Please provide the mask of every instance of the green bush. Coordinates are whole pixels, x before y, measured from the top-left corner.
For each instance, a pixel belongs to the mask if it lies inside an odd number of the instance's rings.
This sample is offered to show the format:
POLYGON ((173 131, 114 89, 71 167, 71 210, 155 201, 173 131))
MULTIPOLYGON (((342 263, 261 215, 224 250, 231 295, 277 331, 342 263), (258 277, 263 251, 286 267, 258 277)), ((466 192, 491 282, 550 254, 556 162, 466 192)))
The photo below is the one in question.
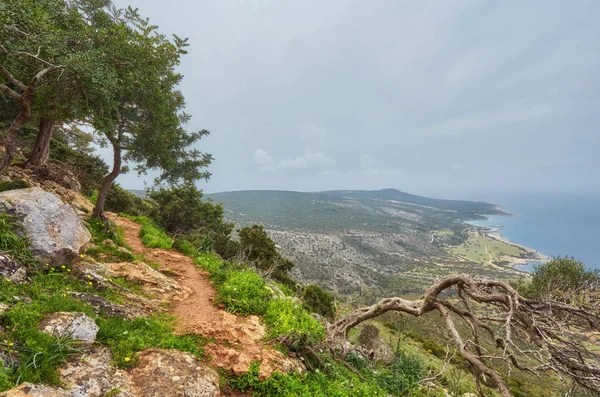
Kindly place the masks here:
POLYGON ((142 225, 140 232, 140 236, 145 246, 152 248, 172 249, 173 241, 153 220, 143 216, 133 216, 128 218, 142 225))
POLYGON ((220 234, 228 237, 233 229, 233 224, 225 222, 223 218, 223 210, 221 204, 215 204, 210 200, 206 201, 202 200, 203 194, 192 184, 185 185, 166 189, 161 189, 150 192, 149 197, 156 203, 158 210, 156 219, 159 224, 165 228, 168 232, 176 234, 183 234, 200 233, 204 235, 220 234))
POLYGON ((304 287, 301 294, 301 298, 308 309, 315 313, 319 314, 330 319, 334 317, 335 313, 334 300, 334 296, 317 285, 309 285, 304 287))
POLYGON ((30 187, 29 183, 24 180, 20 179, 15 179, 17 180, 1 181, 0 182, 0 192, 1 192, 18 189, 23 189, 28 188, 30 187))
POLYGON ((156 217, 156 207, 148 200, 142 199, 135 194, 124 189, 117 184, 113 184, 110 189, 105 204, 105 210, 113 212, 126 214, 132 216, 144 216, 152 218, 156 217))
POLYGON ((265 314, 271 294, 267 288, 265 282, 260 276, 250 269, 232 269, 228 265, 219 270, 212 275, 212 279, 218 284, 216 297, 218 301, 226 305, 229 312, 244 314, 265 314))
POLYGON ((589 304, 589 299, 594 297, 594 295, 600 286, 600 270, 586 269, 585 265, 571 257, 556 257, 546 263, 535 267, 531 281, 518 285, 520 292, 527 297, 536 298, 549 298, 573 304, 589 304))
POLYGON ((302 345, 314 346, 323 340, 325 336, 325 330, 322 324, 305 311, 300 304, 288 298, 272 298, 262 319, 268 327, 267 337, 274 338, 283 335, 294 335, 297 344, 302 345))

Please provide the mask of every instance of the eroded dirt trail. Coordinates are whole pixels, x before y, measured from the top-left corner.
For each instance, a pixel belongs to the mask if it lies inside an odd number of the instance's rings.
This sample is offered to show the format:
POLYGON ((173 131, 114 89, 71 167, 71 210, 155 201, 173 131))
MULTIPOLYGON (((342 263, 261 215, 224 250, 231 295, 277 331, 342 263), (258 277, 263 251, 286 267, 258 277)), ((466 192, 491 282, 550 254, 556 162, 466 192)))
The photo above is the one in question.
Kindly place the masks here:
POLYGON ((214 289, 207 278, 208 274, 195 267, 191 258, 175 251, 145 247, 139 236, 141 225, 128 219, 120 217, 115 214, 108 214, 109 218, 118 226, 123 229, 125 242, 131 247, 134 253, 144 255, 148 261, 161 263, 160 270, 174 274, 181 287, 188 292, 171 301, 168 312, 176 317, 175 330, 177 334, 200 334, 215 341, 204 348, 211 357, 211 365, 232 370, 238 375, 247 372, 252 362, 260 361, 260 377, 268 377, 275 371, 287 372, 301 368, 301 364, 264 344, 265 329, 257 316, 238 317, 216 307, 213 305, 214 289))

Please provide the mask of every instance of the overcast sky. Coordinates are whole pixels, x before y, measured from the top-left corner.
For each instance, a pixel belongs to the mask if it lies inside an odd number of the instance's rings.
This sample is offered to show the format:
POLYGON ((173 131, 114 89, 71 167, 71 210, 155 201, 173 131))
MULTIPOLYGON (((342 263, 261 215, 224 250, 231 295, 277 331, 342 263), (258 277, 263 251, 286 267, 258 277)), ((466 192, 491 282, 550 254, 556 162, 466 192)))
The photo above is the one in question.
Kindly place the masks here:
MULTIPOLYGON (((181 87, 193 118, 188 127, 212 131, 198 146, 215 156, 210 182, 199 184, 206 192, 249 189, 323 190, 395 188, 414 193, 443 197, 486 198, 490 192, 567 191, 600 191, 600 30, 598 1, 448 1, 228 0, 117 0, 117 6, 135 6, 165 33, 189 37, 191 46, 180 67, 185 77, 181 87)), ((143 188, 143 181, 135 175, 123 175, 118 181, 127 188, 143 188)))

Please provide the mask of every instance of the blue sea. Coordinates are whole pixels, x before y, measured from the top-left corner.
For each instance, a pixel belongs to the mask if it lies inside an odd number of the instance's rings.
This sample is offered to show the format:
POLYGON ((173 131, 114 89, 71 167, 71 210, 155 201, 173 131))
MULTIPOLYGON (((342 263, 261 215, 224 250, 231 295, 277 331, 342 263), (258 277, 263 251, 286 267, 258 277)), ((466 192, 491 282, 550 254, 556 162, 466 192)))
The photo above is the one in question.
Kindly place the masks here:
MULTIPOLYGON (((498 226, 503 228, 500 234, 511 241, 536 250, 547 256, 571 256, 584 263, 587 267, 600 269, 600 195, 552 195, 530 194, 528 195, 496 195, 485 200, 498 204, 504 210, 517 216, 493 216, 485 221, 474 221, 468 223, 489 227, 498 226)), ((530 271, 535 263, 531 263, 519 269, 530 271)))

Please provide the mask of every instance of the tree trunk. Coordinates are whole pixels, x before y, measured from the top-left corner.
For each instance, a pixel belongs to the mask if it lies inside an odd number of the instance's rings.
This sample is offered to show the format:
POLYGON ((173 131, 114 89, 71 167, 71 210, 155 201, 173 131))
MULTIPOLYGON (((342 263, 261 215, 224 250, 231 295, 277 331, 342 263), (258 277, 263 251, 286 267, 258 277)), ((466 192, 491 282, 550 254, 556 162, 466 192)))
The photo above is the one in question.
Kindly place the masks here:
POLYGON ((5 152, 0 161, 0 175, 4 174, 11 165, 16 153, 16 139, 17 133, 23 124, 27 122, 30 119, 31 115, 30 101, 23 100, 21 104, 21 110, 19 114, 11 124, 4 139, 5 152))
POLYGON ((49 158, 50 145, 55 126, 54 121, 46 117, 41 117, 40 120, 39 129, 35 144, 26 162, 27 165, 34 166, 40 166, 45 165, 49 158))
POLYGON ((110 140, 113 148, 113 166, 111 172, 104 177, 103 181, 93 213, 93 217, 97 218, 105 222, 107 221, 104 211, 105 202, 111 186, 120 173, 122 164, 121 154, 120 140, 110 140))

